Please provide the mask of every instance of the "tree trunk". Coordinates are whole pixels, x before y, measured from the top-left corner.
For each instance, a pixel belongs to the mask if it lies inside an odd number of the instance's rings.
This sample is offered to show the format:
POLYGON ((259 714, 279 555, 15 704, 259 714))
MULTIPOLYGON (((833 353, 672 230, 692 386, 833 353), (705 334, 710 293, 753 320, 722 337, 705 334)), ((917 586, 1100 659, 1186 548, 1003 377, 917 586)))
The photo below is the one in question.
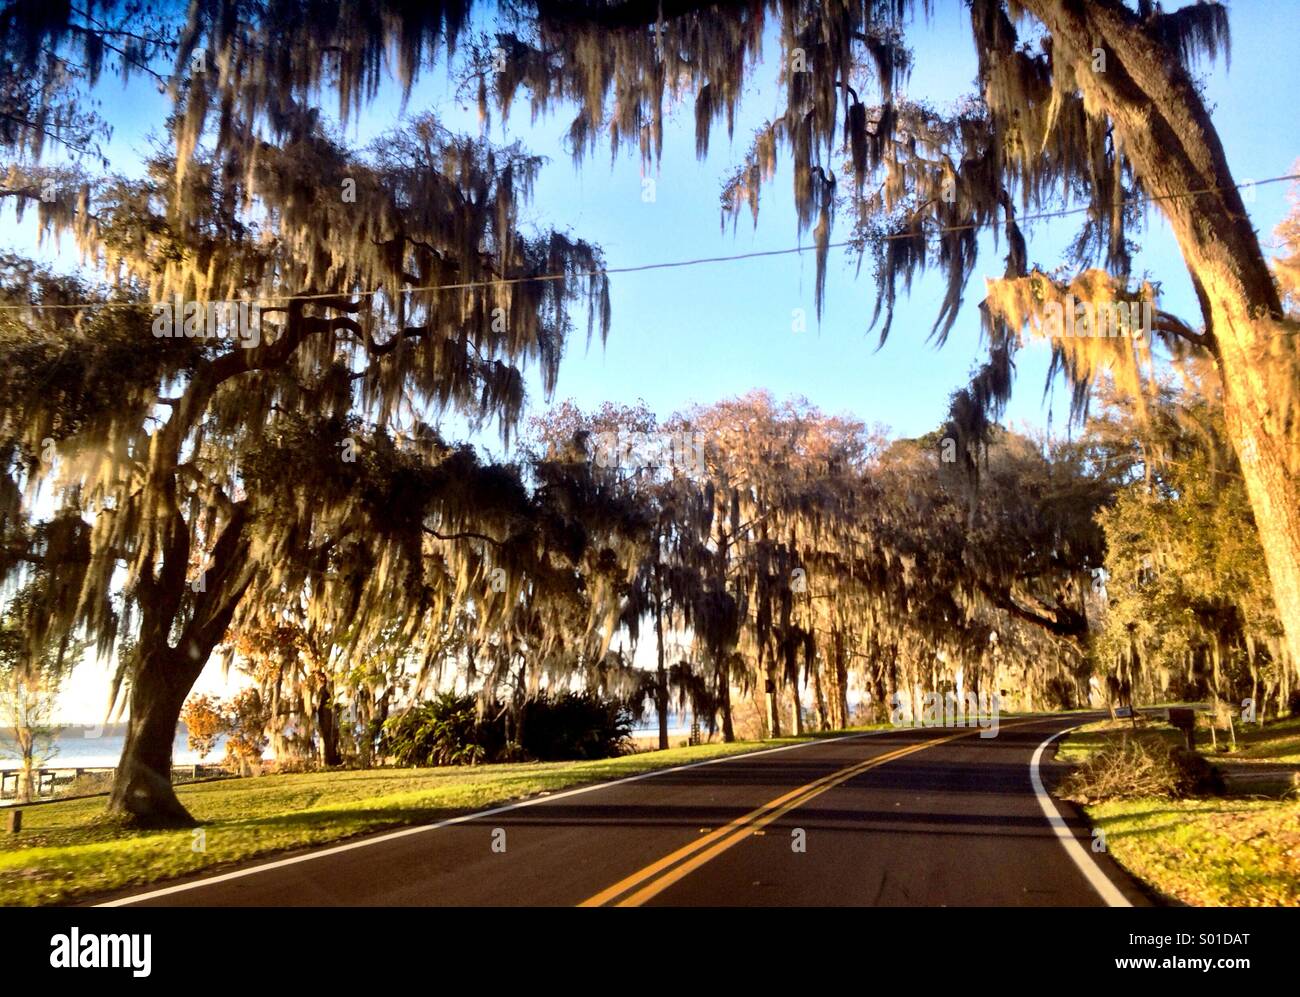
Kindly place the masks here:
POLYGON ((327 682, 323 688, 317 710, 317 723, 320 740, 320 759, 323 766, 330 767, 338 766, 342 761, 339 744, 339 727, 333 682, 327 682))
POLYGON ((848 682, 847 663, 845 659, 845 636, 841 630, 836 629, 833 636, 834 648, 834 656, 836 703, 838 716, 838 725, 840 729, 847 729, 850 724, 850 719, 847 698, 847 688, 848 682))
POLYGON ((885 698, 883 702, 883 711, 878 713, 877 720, 882 721, 889 721, 897 703, 901 701, 897 686, 897 671, 896 662, 891 652, 885 652, 890 654, 886 664, 880 667, 880 671, 883 672, 885 693, 885 698))
POLYGON ((723 742, 728 743, 735 742, 735 735, 732 717, 729 674, 723 674, 720 681, 719 704, 722 715, 723 742))
POLYGON ((663 662, 662 649, 659 656, 655 694, 658 719, 658 742, 659 750, 665 750, 669 749, 668 692, 667 672, 663 662))
POLYGON ((662 587, 659 568, 657 563, 654 572, 656 590, 655 595, 655 622, 657 665, 655 696, 659 734, 659 750, 666 750, 669 746, 668 719, 668 686, 664 655, 662 599, 662 587))
POLYGON ((768 736, 772 738, 779 738, 781 734, 781 727, 779 713, 779 691, 775 671, 770 661, 765 673, 765 705, 768 730, 768 736))
POLYGON ((241 501, 214 547, 205 583, 175 649, 167 641, 181 607, 179 595, 188 565, 189 541, 183 519, 174 518, 168 551, 158 578, 141 578, 141 608, 138 659, 130 674, 130 720, 107 808, 109 814, 143 827, 192 826, 196 823, 177 798, 171 784, 171 766, 174 741, 184 700, 205 666, 212 650, 224 635, 237 606, 253 577, 245 530, 249 506, 241 501))
POLYGON ((30 755, 24 755, 18 777, 15 802, 19 804, 30 803, 36 798, 37 790, 35 783, 35 774, 34 761, 30 755))
POLYGON ((522 758, 527 709, 526 682, 526 663, 521 663, 512 697, 512 710, 513 718, 508 727, 513 731, 513 736, 510 740, 514 747, 516 755, 522 758))
POLYGON ((354 699, 354 710, 355 718, 354 735, 357 763, 360 768, 369 769, 372 763, 373 727, 373 714, 375 706, 370 688, 362 684, 357 690, 354 699))
POLYGON ((831 729, 831 720, 828 714, 827 702, 821 678, 821 668, 814 666, 813 671, 814 697, 818 714, 819 730, 824 731, 831 729))
POLYGON ((1300 670, 1300 489, 1292 450, 1299 347, 1295 334, 1284 326, 1279 296, 1239 190, 1235 187, 1219 137, 1194 82, 1169 47, 1157 41, 1132 11, 1113 0, 1082 4, 1061 0, 1027 0, 1025 5, 1051 31, 1056 72, 1070 69, 1090 109, 1112 119, 1118 144, 1133 163, 1147 193, 1157 200, 1177 239, 1202 307, 1207 346, 1214 355, 1222 378, 1227 431, 1239 458, 1293 667, 1300 670), (1091 72, 1092 52, 1099 39, 1115 53, 1105 72, 1091 72))
POLYGON ((382 747, 384 730, 390 711, 391 689, 386 689, 380 698, 371 730, 371 742, 374 747, 382 747))
MULTIPOLYGON (((1283 433, 1251 432, 1261 416, 1257 409, 1267 406, 1267 400, 1254 397, 1244 356, 1230 366, 1226 349, 1222 367, 1225 390, 1225 413, 1229 435, 1238 453, 1242 471, 1272 584, 1274 603, 1284 630, 1293 668, 1300 669, 1300 483, 1287 467, 1285 455, 1289 443, 1283 433)), ((1264 345, 1257 340, 1256 349, 1264 345)))
POLYGON ((108 805, 109 813, 143 827, 192 827, 196 823, 176 797, 171 780, 173 747, 181 708, 188 693, 206 661, 206 654, 196 666, 169 648, 157 648, 143 652, 139 665, 131 679, 130 718, 125 742, 118 764, 108 805))

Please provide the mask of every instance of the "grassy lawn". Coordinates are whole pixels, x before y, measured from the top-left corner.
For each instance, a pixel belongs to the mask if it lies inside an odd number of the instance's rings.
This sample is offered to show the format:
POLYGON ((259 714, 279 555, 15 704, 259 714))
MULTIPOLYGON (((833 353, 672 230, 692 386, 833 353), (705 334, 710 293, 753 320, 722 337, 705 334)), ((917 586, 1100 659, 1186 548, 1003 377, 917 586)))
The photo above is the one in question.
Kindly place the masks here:
MULTIPOLYGON (((1152 798, 1110 800, 1083 807, 1092 824, 1104 831, 1108 852, 1125 868, 1165 896, 1193 906, 1300 906, 1300 800, 1254 799, 1228 796, 1179 800, 1152 798)), ((1198 750, 1215 764, 1300 763, 1300 717, 1238 733, 1238 751, 1221 755, 1210 750, 1206 733, 1198 730, 1198 750)), ((1076 764, 1131 727, 1126 721, 1105 721, 1078 729, 1063 745, 1057 757, 1076 764)), ((1181 743, 1181 734, 1165 725, 1150 723, 1142 726, 1139 736, 1181 743)))
POLYGON ((1243 763, 1300 765, 1300 718, 1290 718, 1262 728, 1251 726, 1237 733, 1238 750, 1225 755, 1206 755, 1217 761, 1230 761, 1243 763))
POLYGON ((432 821, 539 794, 693 762, 810 740, 812 736, 758 742, 718 743, 633 754, 599 761, 485 765, 474 767, 376 770, 274 775, 177 787, 180 800, 202 824, 205 850, 198 852, 193 831, 127 831, 99 819, 105 802, 100 797, 23 808, 23 830, 16 835, 0 833, 0 906, 52 904, 189 874, 305 846, 321 845, 381 830, 432 821))
POLYGON ((1223 798, 1173 801, 1156 799, 1112 801, 1085 807, 1092 823, 1105 831, 1107 849, 1122 866, 1166 896, 1193 906, 1300 906, 1300 802, 1223 798))

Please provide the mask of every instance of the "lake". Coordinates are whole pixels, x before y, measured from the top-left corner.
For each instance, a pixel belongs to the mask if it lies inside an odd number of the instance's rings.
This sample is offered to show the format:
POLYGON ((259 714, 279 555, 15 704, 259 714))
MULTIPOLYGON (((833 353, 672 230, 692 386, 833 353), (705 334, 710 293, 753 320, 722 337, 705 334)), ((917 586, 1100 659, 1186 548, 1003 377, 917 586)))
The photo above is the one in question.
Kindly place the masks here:
MULTIPOLYGON (((113 767, 117 765, 125 742, 125 724, 106 725, 74 725, 63 728, 55 739, 56 753, 41 764, 46 768, 79 768, 113 767)), ((205 761, 210 764, 220 762, 225 756, 224 736, 217 739, 214 747, 203 760, 188 747, 186 729, 181 725, 178 729, 173 747, 173 764, 190 765, 205 761)), ((21 765, 14 756, 12 735, 7 730, 0 733, 0 769, 17 769, 21 765)), ((686 737, 690 729, 681 723, 681 718, 670 714, 670 738, 686 737)), ((642 738, 658 732, 657 722, 638 725, 633 731, 633 736, 642 738)), ((264 757, 273 758, 269 748, 264 757)))
MULTIPOLYGON (((107 727, 73 726, 63 729, 55 739, 54 746, 58 751, 41 763, 44 768, 111 767, 117 766, 125 741, 122 725, 107 727)), ((181 765, 200 763, 198 753, 188 749, 186 732, 183 727, 178 730, 173 746, 174 764, 181 765)), ((7 733, 0 735, 0 769, 16 769, 21 765, 14 756, 12 736, 7 733)), ((219 761, 225 756, 224 738, 219 738, 204 760, 212 764, 219 761)))

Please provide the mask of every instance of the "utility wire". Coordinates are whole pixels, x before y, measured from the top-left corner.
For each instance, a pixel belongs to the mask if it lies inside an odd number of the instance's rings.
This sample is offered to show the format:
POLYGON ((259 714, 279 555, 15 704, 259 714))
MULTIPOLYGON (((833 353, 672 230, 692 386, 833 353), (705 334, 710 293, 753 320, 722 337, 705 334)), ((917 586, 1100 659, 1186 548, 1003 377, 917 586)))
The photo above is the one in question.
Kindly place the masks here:
MULTIPOLYGON (((546 274, 400 288, 400 294, 462 290, 537 282, 545 282, 680 268, 760 258, 800 254, 819 248, 814 244, 793 247, 643 264, 546 274)), ((1125 200, 1122 207, 1146 204, 1300 179, 1300 173, 1291 173, 1259 180, 1162 195, 1151 195, 1125 200)), ((0 311, 25 311, 36 308, 51 310, 101 308, 138 308, 162 303, 144 302, 90 302, 75 303, 0 305, 0 311)), ((354 292, 342 291, 275 296, 249 301, 250 305, 341 298, 364 299, 383 293, 381 289, 354 292)), ((1093 210, 1090 205, 1019 216, 1016 224, 1071 216, 1093 210)), ((926 237, 954 232, 977 230, 985 226, 973 223, 931 228, 921 234, 926 237)), ((916 238, 916 233, 906 232, 867 237, 866 243, 878 243, 916 238)), ((857 246, 865 240, 850 239, 827 243, 826 250, 857 246)))

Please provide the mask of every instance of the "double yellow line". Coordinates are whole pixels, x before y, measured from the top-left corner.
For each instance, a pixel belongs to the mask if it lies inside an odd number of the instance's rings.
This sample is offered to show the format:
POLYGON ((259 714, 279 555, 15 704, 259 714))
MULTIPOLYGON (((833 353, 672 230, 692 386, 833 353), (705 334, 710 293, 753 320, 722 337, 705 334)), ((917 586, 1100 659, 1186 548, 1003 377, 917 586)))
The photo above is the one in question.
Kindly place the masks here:
POLYGON ((622 907, 640 906, 708 862, 791 811, 829 790, 868 770, 913 753, 977 733, 980 728, 973 728, 953 735, 899 748, 829 774, 791 791, 734 820, 634 873, 582 902, 581 907, 604 906, 621 897, 613 906, 622 907))

